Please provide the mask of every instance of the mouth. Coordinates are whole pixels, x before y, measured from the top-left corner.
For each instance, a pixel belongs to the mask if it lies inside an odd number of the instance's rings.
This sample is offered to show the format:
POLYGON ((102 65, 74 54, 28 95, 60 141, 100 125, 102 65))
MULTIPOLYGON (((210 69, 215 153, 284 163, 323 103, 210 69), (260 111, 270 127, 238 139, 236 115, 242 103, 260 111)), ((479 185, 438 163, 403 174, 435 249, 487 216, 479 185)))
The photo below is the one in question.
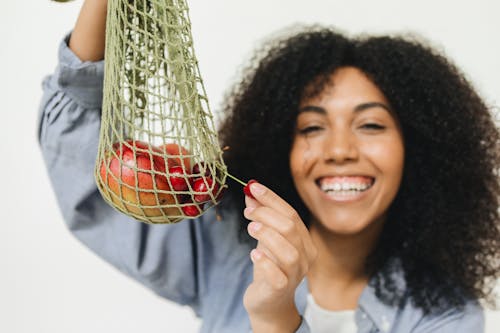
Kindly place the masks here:
POLYGON ((351 176, 329 176, 318 178, 315 182, 318 188, 330 199, 337 201, 353 201, 362 197, 368 190, 372 188, 375 183, 375 178, 370 176, 360 175, 353 175, 351 176))

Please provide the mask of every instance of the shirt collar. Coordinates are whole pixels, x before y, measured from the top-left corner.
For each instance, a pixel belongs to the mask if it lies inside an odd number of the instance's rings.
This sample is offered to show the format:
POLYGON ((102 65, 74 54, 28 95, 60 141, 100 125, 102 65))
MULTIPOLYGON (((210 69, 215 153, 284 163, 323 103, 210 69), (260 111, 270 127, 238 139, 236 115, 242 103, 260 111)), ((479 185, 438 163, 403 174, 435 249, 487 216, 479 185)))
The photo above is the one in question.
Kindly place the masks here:
POLYGON ((364 289, 359 300, 356 318, 357 322, 369 319, 377 327, 380 332, 390 332, 394 324, 398 309, 396 306, 392 306, 384 303, 376 296, 374 288, 369 283, 364 289))
MULTIPOLYGON (((367 325, 367 320, 377 327, 380 332, 390 332, 394 324, 398 310, 398 306, 396 305, 392 306, 384 303, 376 296, 374 287, 369 283, 363 290, 358 302, 358 306, 355 317, 358 328, 367 325)), ((309 292, 308 284, 306 278, 304 278, 296 289, 295 296, 295 303, 299 312, 303 317, 307 302, 307 296, 309 292)), ((405 284, 401 269, 397 269, 395 275, 395 279, 399 292, 403 292, 405 289, 405 284)))
POLYGON ((297 309, 301 316, 305 315, 304 314, 307 302, 307 296, 309 291, 307 280, 308 279, 304 278, 296 289, 295 296, 295 303, 297 307, 297 309))

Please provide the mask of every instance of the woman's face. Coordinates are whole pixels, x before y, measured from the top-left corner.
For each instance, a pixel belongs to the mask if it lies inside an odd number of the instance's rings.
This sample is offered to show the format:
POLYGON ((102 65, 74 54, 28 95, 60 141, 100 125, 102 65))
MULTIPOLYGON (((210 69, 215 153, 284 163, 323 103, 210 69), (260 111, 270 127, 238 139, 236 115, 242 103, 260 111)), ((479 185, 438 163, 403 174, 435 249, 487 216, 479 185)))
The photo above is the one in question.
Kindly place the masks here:
POLYGON ((403 136, 397 120, 382 92, 359 70, 353 67, 343 67, 332 74, 331 81, 318 96, 301 101, 290 157, 290 166, 294 183, 301 198, 312 214, 313 219, 310 223, 320 223, 322 227, 336 234, 355 234, 364 230, 377 221, 383 223, 386 211, 397 194, 403 173, 404 155, 403 136))

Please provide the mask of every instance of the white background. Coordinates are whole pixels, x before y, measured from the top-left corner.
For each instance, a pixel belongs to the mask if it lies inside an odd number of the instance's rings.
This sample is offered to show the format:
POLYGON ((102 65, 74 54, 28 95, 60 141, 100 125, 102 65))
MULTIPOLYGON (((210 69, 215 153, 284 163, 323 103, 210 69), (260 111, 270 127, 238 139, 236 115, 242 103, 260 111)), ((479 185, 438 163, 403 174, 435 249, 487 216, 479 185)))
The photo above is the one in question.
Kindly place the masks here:
MULTIPOLYGON (((0 124, 1 179, 0 204, 2 215, 0 238, 0 332, 73 332, 121 332, 196 332, 200 324, 188 308, 183 308, 159 298, 149 291, 117 272, 77 242, 65 228, 48 181, 36 140, 36 121, 42 77, 54 69, 58 44, 63 35, 72 28, 83 0, 67 4, 52 3, 47 0, 2 1, 0 16, 0 88, 2 120, 0 124)), ((453 0, 390 1, 260 0, 245 1, 229 0, 191 0, 190 4, 196 50, 213 111, 218 109, 224 91, 235 78, 235 73, 257 43, 270 33, 296 22, 330 24, 352 33, 364 32, 377 33, 411 31, 420 33, 449 55, 465 72, 489 105, 498 107, 500 103, 500 2, 496 0, 457 1, 453 0)), ((487 311, 487 333, 499 332, 500 313, 487 311)))

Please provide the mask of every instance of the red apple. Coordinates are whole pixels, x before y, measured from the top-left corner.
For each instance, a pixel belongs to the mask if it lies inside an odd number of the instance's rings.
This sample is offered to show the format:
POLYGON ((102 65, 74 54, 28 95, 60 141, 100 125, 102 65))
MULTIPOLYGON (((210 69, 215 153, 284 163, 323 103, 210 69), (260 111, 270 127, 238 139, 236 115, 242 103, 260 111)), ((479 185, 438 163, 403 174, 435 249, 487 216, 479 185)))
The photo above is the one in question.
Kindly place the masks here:
POLYGON ((184 167, 184 170, 189 171, 191 170, 191 153, 185 148, 175 143, 168 143, 158 147, 160 150, 167 154, 169 162, 172 161, 172 165, 179 165, 184 167), (181 157, 175 157, 179 155, 181 157))
POLYGON ((108 194, 111 200, 119 207, 137 215, 143 215, 149 217, 156 217, 165 215, 170 216, 180 216, 180 211, 178 207, 157 207, 161 205, 171 205, 176 204, 176 198, 171 194, 160 191, 171 191, 165 175, 166 169, 162 151, 143 142, 135 140, 129 140, 122 143, 115 143, 113 146, 113 152, 108 152, 100 167, 100 176, 104 186, 108 188, 112 193, 108 194), (140 205, 144 208, 140 208, 136 205, 140 205))

